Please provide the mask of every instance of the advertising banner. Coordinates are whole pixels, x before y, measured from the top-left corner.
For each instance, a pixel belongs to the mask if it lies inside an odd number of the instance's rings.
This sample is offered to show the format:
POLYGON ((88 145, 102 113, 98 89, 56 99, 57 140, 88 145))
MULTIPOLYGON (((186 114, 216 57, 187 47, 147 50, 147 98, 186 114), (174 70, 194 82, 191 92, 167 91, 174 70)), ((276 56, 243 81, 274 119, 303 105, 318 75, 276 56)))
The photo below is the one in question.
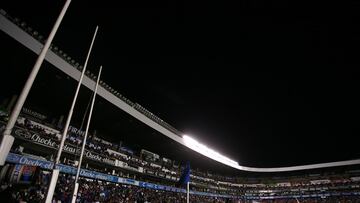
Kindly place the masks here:
MULTIPOLYGON (((162 190, 186 193, 186 190, 178 188, 167 186, 160 185, 146 182, 138 181, 131 179, 118 177, 84 169, 80 169, 80 176, 95 179, 102 180, 110 182, 134 185, 151 189, 162 190)), ((35 158, 12 153, 8 153, 7 162, 15 164, 16 169, 13 175, 16 180, 19 176, 21 168, 26 165, 31 166, 37 166, 43 169, 51 170, 53 167, 53 162, 35 159, 35 158)), ((59 172, 75 175, 76 173, 76 169, 77 168, 61 164, 60 164, 56 167, 61 171, 59 172)), ((228 195, 210 194, 212 193, 198 192, 190 191, 190 194, 209 196, 226 197, 232 197, 228 195)))

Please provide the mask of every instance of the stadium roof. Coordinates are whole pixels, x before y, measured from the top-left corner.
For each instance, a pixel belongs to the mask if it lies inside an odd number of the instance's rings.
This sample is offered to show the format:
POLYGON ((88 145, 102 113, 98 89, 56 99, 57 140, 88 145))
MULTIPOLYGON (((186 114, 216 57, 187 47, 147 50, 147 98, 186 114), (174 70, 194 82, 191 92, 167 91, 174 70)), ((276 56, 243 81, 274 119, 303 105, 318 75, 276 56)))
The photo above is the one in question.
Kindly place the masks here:
MULTIPOLYGON (((360 72, 355 69, 358 41, 356 20, 349 22, 349 18, 356 19, 358 14, 350 11, 343 17, 327 13, 320 14, 316 8, 325 5, 295 5, 288 3, 265 3, 251 4, 243 2, 239 5, 225 5, 224 1, 213 4, 209 2, 195 3, 183 1, 125 2, 104 4, 73 0, 54 42, 59 47, 79 62, 83 61, 95 26, 100 25, 99 34, 90 63, 90 70, 96 74, 99 64, 104 65, 103 80, 133 101, 140 104, 181 131, 191 135, 246 166, 268 167, 318 163, 359 158, 360 152, 355 138, 359 133, 359 99, 356 93, 360 86, 355 77, 360 72), (303 9, 298 11, 295 7, 303 9)), ((98 103, 100 111, 93 121, 94 128, 104 136, 116 142, 122 140, 173 157, 178 157, 184 149, 104 101, 100 99, 98 103)), ((75 83, 63 74, 50 68, 43 68, 27 104, 57 115, 66 114, 72 94, 71 90, 75 83)), ((63 3, 43 1, 34 2, 8 1, 2 7, 10 14, 20 18, 44 35, 48 33, 63 3)), ((1 48, 7 75, 12 75, 16 82, 9 82, 14 85, 10 89, 7 81, 2 81, 3 91, 8 96, 19 91, 29 69, 35 60, 34 56, 11 41, 2 33, 2 41, 8 42, 7 49, 1 48)), ((87 104, 86 90, 80 103, 87 104)), ((76 121, 81 120, 81 116, 77 115, 76 121)))

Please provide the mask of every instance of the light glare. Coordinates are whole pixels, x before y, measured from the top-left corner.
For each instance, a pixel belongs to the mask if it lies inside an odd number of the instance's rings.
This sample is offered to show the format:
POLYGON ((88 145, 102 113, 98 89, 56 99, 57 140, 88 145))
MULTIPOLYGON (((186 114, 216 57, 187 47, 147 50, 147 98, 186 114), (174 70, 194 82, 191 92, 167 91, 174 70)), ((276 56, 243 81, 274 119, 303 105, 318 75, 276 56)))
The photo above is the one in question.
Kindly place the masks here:
POLYGON ((213 149, 208 148, 207 146, 200 143, 196 140, 187 135, 183 135, 183 139, 186 146, 210 158, 229 166, 233 167, 238 168, 238 162, 232 160, 222 155, 218 152, 213 150, 213 149))

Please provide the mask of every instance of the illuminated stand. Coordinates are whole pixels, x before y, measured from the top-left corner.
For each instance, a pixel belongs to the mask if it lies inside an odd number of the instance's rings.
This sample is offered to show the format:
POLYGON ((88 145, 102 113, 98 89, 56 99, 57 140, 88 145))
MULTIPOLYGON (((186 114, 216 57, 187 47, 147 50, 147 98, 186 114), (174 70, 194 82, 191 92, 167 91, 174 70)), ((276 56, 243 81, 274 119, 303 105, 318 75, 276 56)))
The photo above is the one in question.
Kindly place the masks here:
MULTIPOLYGON (((176 130, 169 130, 169 128, 151 119, 143 113, 137 108, 137 104, 133 103, 129 99, 124 100, 123 96, 117 91, 106 88, 99 88, 98 95, 102 97, 116 107, 122 110, 165 136, 180 144, 192 149, 199 153, 203 150, 191 146, 195 143, 187 143, 182 135, 182 133, 176 130)), ((280 172, 301 170, 341 166, 360 164, 360 159, 316 164, 306 165, 300 165, 288 167, 265 168, 249 167, 240 165, 236 162, 232 163, 225 159, 219 162, 240 170, 254 172, 280 172)), ((7 34, 32 51, 37 54, 41 51, 38 50, 38 41, 4 16, 0 14, 0 30, 7 34)), ((75 80, 79 80, 78 76, 81 72, 73 66, 64 62, 60 57, 50 50, 49 56, 53 56, 45 59, 56 68, 63 72, 75 80)), ((90 89, 94 88, 95 81, 85 75, 84 77, 90 80, 84 80, 83 85, 90 89)), ((211 159, 216 160, 207 153, 200 153, 211 159)), ((1 154, 0 158, 3 158, 3 153, 1 148, 1 154)), ((0 147, 7 147, 3 145, 0 147)), ((201 143, 195 140, 199 144, 201 143)), ((224 155, 223 158, 227 158, 224 155)), ((194 139, 188 136, 189 138, 194 139)))

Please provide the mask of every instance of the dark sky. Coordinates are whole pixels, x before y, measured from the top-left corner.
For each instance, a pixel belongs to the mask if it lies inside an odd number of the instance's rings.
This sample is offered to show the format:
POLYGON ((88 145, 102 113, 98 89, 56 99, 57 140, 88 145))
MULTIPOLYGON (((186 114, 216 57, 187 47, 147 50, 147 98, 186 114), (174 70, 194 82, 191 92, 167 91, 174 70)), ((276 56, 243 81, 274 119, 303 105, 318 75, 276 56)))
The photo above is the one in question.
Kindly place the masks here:
MULTIPOLYGON (((139 103, 181 131, 193 136, 243 165, 264 167, 285 166, 360 158, 360 149, 357 142, 360 130, 359 68, 360 22, 358 10, 360 6, 356 1, 338 3, 303 1, 197 1, 135 1, 93 2, 73 0, 54 41, 56 45, 82 64, 85 58, 95 26, 100 26, 89 68, 95 74, 100 63, 104 66, 103 80, 131 100, 139 103)), ((47 1, 25 2, 17 0, 5 0, 0 4, 11 16, 18 17, 46 36, 65 1, 47 1)), ((107 122, 116 128, 117 116, 127 117, 120 111, 107 122)), ((103 121, 98 128, 105 128, 103 121)), ((53 73, 44 71, 43 75, 53 73)), ((75 82, 70 84, 75 88, 75 82)))

